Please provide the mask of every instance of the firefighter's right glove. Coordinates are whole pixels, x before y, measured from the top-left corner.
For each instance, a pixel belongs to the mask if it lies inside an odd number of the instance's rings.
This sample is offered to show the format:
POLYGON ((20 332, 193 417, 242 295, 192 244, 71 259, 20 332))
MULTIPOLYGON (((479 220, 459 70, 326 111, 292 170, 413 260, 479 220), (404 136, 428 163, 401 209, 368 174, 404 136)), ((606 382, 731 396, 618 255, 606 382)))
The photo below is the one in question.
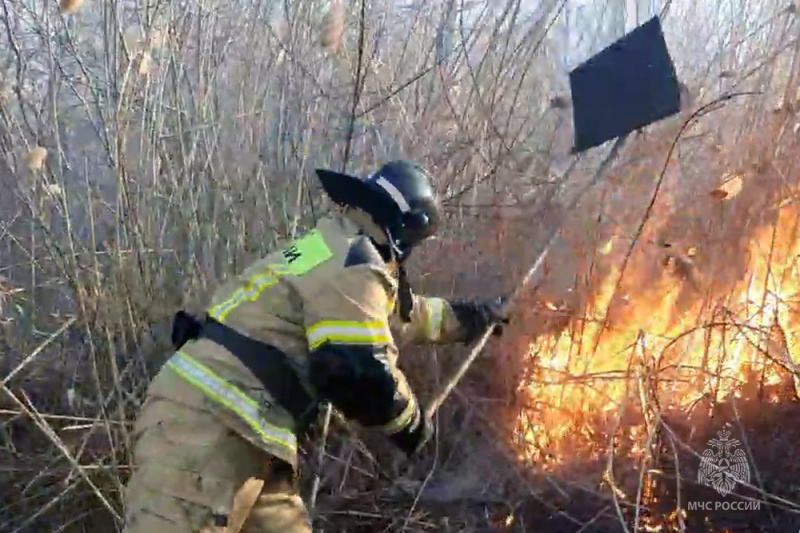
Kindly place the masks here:
POLYGON ((450 305, 464 332, 462 339, 463 344, 470 344, 482 336, 490 326, 494 325, 492 333, 495 337, 503 334, 503 325, 508 324, 509 320, 504 308, 506 299, 502 296, 488 301, 462 301, 450 302, 450 305))
POLYGON ((389 435, 389 439, 402 451, 410 458, 416 455, 431 438, 434 433, 434 428, 433 421, 422 413, 417 404, 415 415, 406 427, 399 432, 389 435))

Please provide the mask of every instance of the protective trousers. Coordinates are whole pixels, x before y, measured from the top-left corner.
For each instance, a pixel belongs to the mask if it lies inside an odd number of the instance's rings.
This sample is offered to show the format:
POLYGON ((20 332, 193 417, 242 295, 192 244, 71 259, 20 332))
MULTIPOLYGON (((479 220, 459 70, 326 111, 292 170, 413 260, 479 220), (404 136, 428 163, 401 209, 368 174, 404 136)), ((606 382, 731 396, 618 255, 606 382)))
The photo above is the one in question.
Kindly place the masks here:
POLYGON ((125 498, 126 524, 123 533, 312 533, 311 525, 304 503, 297 493, 294 469, 289 464, 266 453, 222 424, 209 412, 162 398, 149 397, 141 411, 134 431, 135 443, 133 452, 135 468, 126 488, 125 498))

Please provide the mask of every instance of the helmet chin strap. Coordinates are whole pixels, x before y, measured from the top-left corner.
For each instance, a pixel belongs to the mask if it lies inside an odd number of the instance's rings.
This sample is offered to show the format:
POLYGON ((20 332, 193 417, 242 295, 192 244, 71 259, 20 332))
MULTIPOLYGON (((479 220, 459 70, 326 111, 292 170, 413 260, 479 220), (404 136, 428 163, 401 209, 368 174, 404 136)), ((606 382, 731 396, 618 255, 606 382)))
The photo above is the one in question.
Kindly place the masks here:
POLYGON ((388 227, 384 227, 383 230, 387 237, 388 243, 394 259, 400 264, 404 262, 408 256, 411 250, 404 251, 398 243, 391 232, 388 227))
POLYGON ((392 255, 398 264, 398 310, 401 320, 405 323, 411 322, 411 313, 413 310, 413 296, 404 263, 411 251, 404 252, 397 242, 388 228, 384 228, 392 255))
MULTIPOLYGON (((397 262, 398 274, 398 313, 402 321, 406 323, 410 322, 413 309, 413 296, 404 263, 410 254, 411 250, 406 248, 394 238, 393 233, 388 226, 376 224, 386 237, 386 243, 378 243, 375 238, 371 238, 380 251, 386 262, 393 260, 397 262)), ((362 227, 358 232, 369 236, 369 232, 362 227)), ((375 222, 374 217, 371 221, 375 222)))

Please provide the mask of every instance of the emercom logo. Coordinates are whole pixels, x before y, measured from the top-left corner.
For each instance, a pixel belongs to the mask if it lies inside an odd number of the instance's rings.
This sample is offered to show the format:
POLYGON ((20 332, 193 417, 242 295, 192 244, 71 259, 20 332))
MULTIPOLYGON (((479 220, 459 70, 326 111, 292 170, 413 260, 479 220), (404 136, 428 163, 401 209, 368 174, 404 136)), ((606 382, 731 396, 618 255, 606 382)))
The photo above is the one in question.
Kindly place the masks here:
MULTIPOLYGON (((751 474, 746 455, 739 440, 731 437, 731 432, 724 428, 717 433, 717 437, 707 442, 708 447, 702 454, 700 467, 698 473, 698 483, 711 487, 723 497, 729 495, 738 483, 749 484, 751 474)), ((756 510, 760 508, 760 501, 724 501, 688 502, 687 509, 708 511, 717 510, 733 510, 737 511, 756 510)))
POLYGON ((744 450, 738 447, 741 443, 738 439, 732 438, 729 430, 723 428, 717 434, 717 438, 711 439, 708 443, 708 448, 703 452, 698 477, 698 483, 713 487, 721 496, 726 496, 731 493, 737 483, 749 484, 750 478, 750 470, 744 450))

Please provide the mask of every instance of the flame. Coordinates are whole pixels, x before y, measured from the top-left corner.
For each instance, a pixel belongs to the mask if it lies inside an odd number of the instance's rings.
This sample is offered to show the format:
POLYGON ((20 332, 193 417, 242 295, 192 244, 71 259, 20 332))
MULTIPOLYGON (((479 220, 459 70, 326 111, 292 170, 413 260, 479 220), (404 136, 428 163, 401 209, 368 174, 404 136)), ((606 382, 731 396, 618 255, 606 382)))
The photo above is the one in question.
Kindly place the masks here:
MULTIPOLYGON (((775 221, 751 233, 746 250, 746 274, 714 296, 714 268, 697 278, 704 280, 692 288, 693 279, 681 274, 679 261, 653 281, 637 280, 637 270, 633 262, 624 271, 625 283, 619 284, 621 265, 612 268, 595 287, 593 298, 563 331, 539 336, 530 347, 534 370, 519 386, 525 407, 517 421, 517 447, 521 458, 550 471, 576 458, 587 460, 604 458, 611 448, 636 459, 646 451, 650 431, 648 423, 657 411, 689 411, 706 408, 731 395, 738 397, 752 393, 752 376, 757 376, 766 401, 778 402, 780 387, 768 387, 785 383, 788 368, 797 370, 791 356, 800 327, 797 298, 800 275, 794 261, 800 254, 800 239, 795 234, 799 211, 791 202, 782 203, 775 221), (694 295, 686 303, 687 290, 694 295)), ((702 262, 703 248, 691 247, 685 257, 684 269, 695 269, 702 262)))

